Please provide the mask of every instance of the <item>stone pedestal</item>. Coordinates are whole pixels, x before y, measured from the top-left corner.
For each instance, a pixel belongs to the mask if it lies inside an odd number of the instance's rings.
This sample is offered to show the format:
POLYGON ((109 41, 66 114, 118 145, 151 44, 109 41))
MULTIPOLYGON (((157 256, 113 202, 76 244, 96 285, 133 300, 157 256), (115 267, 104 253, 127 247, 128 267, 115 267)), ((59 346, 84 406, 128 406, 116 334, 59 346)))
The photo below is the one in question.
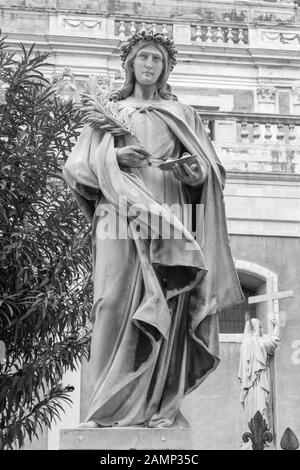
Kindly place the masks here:
POLYGON ((192 449, 192 431, 186 419, 180 414, 171 428, 147 428, 138 426, 130 427, 92 428, 80 428, 62 429, 60 432, 60 450, 128 450, 132 449, 151 450, 165 450, 172 449, 187 450, 192 449))

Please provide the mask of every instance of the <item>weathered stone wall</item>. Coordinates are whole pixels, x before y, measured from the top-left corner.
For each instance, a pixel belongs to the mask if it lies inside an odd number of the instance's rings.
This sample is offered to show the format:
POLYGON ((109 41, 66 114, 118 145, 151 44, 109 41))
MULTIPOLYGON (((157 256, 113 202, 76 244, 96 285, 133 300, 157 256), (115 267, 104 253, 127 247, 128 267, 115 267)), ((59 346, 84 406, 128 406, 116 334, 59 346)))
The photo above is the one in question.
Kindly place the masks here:
POLYGON ((300 253, 300 238, 270 237, 263 237, 231 236, 231 244, 234 257, 240 259, 246 259, 266 267, 278 275, 279 283, 279 291, 293 290, 294 294, 293 298, 280 300, 279 310, 287 319, 281 330, 281 343, 276 355, 276 389, 278 438, 280 439, 285 428, 289 427, 300 437, 300 318, 299 308, 300 302, 300 265, 299 261, 300 253))
MULTIPOLYGON (((286 427, 290 427, 300 437, 300 326, 299 315, 300 293, 300 266, 299 262, 300 250, 300 238, 247 236, 230 236, 233 258, 245 260, 264 266, 277 274, 279 279, 279 291, 294 290, 294 297, 290 299, 284 299, 280 301, 280 312, 286 312, 286 323, 281 329, 281 343, 276 352, 275 372, 276 419, 277 441, 280 439, 286 427)), ((221 362, 218 367, 199 388, 186 397, 183 406, 183 412, 193 427, 194 445, 196 449, 238 449, 243 431, 242 410, 239 400, 239 383, 237 379, 240 343, 221 343, 220 353, 221 362)))
POLYGON ((283 3, 272 3, 271 8, 269 2, 259 2, 255 1, 246 3, 240 0, 230 1, 217 0, 213 1, 208 0, 201 2, 194 0, 169 0, 165 1, 157 0, 144 0, 140 1, 118 0, 7 0, 0 0, 0 6, 8 8, 17 8, 57 10, 64 11, 79 11, 92 12, 104 14, 135 15, 146 17, 176 19, 174 18, 201 20, 205 21, 249 23, 251 21, 259 22, 266 21, 273 24, 277 22, 285 22, 291 24, 300 21, 299 8, 296 8, 292 0, 287 0, 283 3))
POLYGON ((239 400, 239 384, 237 375, 239 360, 239 355, 240 343, 220 343, 220 352, 221 362, 215 371, 194 391, 183 400, 182 412, 189 422, 193 431, 193 444, 195 449, 204 450, 235 450, 239 448, 241 437, 243 430, 243 419, 242 410, 239 400))
POLYGON ((25 11, 11 10, 0 9, 0 18, 1 24, 0 28, 4 34, 8 32, 13 32, 14 34, 27 32, 27 34, 47 34, 49 31, 49 16, 38 12, 25 11))

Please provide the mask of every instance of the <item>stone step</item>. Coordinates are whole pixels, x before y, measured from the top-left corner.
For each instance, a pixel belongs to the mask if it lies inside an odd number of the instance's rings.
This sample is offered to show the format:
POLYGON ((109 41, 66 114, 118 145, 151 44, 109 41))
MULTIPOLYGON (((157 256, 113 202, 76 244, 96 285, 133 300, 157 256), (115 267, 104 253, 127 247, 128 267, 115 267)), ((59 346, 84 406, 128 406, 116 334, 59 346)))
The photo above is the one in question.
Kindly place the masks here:
POLYGON ((192 449, 192 431, 187 421, 180 413, 175 421, 173 426, 169 428, 148 428, 139 426, 123 427, 97 428, 78 428, 62 429, 60 432, 60 450, 110 450, 114 449, 123 450, 137 449, 144 450, 164 450, 172 449, 187 450, 192 449))

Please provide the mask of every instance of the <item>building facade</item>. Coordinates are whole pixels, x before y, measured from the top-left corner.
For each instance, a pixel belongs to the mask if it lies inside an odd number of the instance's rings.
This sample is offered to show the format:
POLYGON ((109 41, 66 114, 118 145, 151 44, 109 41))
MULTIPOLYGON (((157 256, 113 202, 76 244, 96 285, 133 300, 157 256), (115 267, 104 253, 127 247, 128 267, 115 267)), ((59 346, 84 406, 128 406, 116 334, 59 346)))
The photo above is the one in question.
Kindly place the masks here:
MULTIPOLYGON (((300 437, 300 155, 300 6, 291 0, 258 1, 250 0, 185 1, 173 0, 119 1, 97 0, 0 0, 0 27, 10 47, 17 50, 20 40, 28 47, 35 41, 37 49, 51 52, 50 63, 44 70, 54 81, 62 97, 77 99, 89 76, 96 75, 103 89, 118 86, 122 81, 119 56, 120 42, 144 27, 166 32, 174 38, 178 51, 178 64, 169 79, 173 92, 182 101, 195 107, 199 112, 219 156, 227 171, 225 198, 231 246, 237 269, 246 297, 266 294, 268 301, 251 305, 251 313, 263 321, 265 333, 272 331, 269 316, 274 312, 280 314, 281 344, 272 363, 274 436, 276 447, 285 428, 290 427, 300 437), (277 300, 277 292, 293 290, 293 297, 277 300)), ((215 372, 183 402, 183 411, 193 429, 195 449, 238 449, 244 431, 242 409, 239 402, 238 361, 244 320, 243 312, 249 305, 237 311, 224 312, 220 320, 221 363, 215 372)), ((75 426, 84 418, 89 387, 89 382, 84 365, 80 373, 66 377, 66 382, 75 385, 73 408, 67 411, 61 426, 75 426)), ((58 448, 58 427, 43 434, 34 448, 58 448)))

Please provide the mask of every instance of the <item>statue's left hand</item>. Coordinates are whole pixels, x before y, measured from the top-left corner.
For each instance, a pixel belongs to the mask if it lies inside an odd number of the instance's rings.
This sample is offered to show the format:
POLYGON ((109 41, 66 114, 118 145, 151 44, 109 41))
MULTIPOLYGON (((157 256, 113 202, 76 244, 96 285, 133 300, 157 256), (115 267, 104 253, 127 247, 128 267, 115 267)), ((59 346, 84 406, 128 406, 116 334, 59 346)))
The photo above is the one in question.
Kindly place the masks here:
POLYGON ((204 177, 204 173, 202 167, 198 161, 190 166, 186 163, 180 164, 176 164, 173 169, 173 172, 176 178, 186 184, 193 186, 198 186, 203 183, 204 177))

